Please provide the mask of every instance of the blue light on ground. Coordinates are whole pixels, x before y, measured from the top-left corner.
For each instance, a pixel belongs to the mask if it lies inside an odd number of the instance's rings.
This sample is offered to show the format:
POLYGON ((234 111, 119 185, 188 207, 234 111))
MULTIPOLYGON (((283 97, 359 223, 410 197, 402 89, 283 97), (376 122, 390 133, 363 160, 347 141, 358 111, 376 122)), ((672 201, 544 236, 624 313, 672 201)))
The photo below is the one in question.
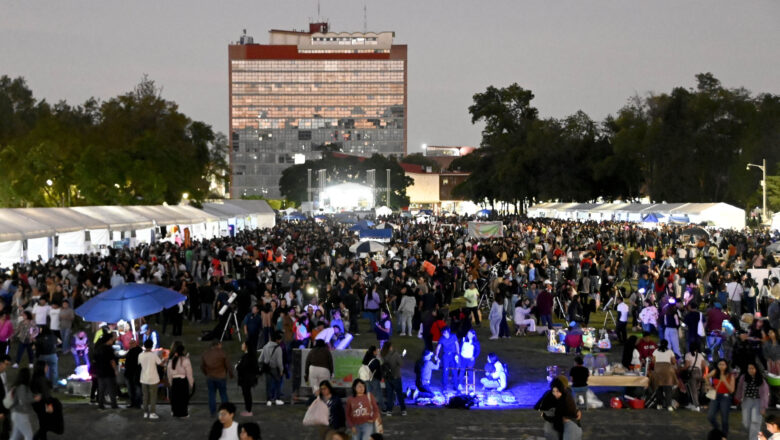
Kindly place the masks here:
MULTIPOLYGON (((549 388, 549 383, 545 380, 537 381, 525 382, 521 384, 517 384, 506 390, 501 392, 487 390, 483 390, 480 385, 476 391, 472 391, 471 395, 476 397, 477 404, 471 408, 476 409, 514 409, 531 408, 549 388)), ((439 388, 431 387, 434 394, 434 398, 418 398, 416 401, 408 400, 408 404, 415 404, 418 406, 445 407, 451 398, 460 394, 458 391, 452 391, 442 392, 439 388)))

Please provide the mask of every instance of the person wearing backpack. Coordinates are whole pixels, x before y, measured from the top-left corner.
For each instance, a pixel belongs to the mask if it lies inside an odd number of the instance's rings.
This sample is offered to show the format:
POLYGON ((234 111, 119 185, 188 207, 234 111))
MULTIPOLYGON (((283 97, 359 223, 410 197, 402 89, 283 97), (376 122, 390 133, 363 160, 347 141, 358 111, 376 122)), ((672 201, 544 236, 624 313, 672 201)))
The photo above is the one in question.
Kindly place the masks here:
POLYGON ((380 408, 384 408, 384 398, 381 387, 381 382, 382 378, 381 371, 381 362, 378 357, 379 351, 377 347, 372 345, 367 350, 363 358, 362 364, 358 372, 358 377, 365 382, 368 390, 375 398, 380 408))
POLYGON ((382 375, 385 382, 385 415, 391 416, 397 398, 401 411, 401 415, 407 415, 404 397, 401 370, 403 359, 394 349, 392 341, 387 341, 381 351, 382 363, 382 375))
POLYGON ((283 351, 280 346, 282 336, 282 332, 275 332, 270 340, 263 348, 258 361, 260 365, 260 372, 266 375, 267 406, 271 406, 272 404, 283 405, 284 401, 280 399, 284 368, 283 351))

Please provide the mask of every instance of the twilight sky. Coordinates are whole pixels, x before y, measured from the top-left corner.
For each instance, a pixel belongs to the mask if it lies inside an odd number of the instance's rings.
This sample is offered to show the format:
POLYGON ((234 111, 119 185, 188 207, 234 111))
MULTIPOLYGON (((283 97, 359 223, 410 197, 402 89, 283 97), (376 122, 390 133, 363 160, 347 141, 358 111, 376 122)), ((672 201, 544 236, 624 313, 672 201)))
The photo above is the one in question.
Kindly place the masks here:
MULTIPOLYGON (((723 1, 719 0, 587 0, 532 1, 516 0, 321 0, 321 16, 328 19, 333 31, 363 31, 363 4, 367 4, 368 31, 396 31, 396 43, 409 45, 409 152, 419 151, 423 142, 432 145, 479 145, 480 127, 472 125, 467 110, 472 95, 490 85, 503 86, 516 82, 534 92, 541 116, 563 117, 581 109, 597 120, 617 111, 634 93, 669 92, 673 86, 693 86, 695 73, 710 71, 728 87, 744 86, 753 92, 780 93, 780 0, 723 1)), ((92 0, 47 1, 3 0, 0 6, 0 74, 25 77, 37 97, 79 103, 92 96, 105 99, 130 90, 145 72, 163 88, 163 97, 177 102, 184 113, 226 132, 228 123, 227 44, 238 39, 244 27, 261 45, 268 42, 268 29, 303 29, 317 15, 316 0, 211 1, 205 0, 92 0)))

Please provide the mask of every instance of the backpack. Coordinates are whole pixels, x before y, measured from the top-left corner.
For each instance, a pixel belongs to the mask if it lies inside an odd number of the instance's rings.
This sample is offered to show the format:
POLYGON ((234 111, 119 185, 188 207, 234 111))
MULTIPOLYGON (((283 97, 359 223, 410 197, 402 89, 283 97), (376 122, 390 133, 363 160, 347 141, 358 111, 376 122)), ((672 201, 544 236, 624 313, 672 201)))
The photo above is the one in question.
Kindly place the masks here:
POLYGON ((275 351, 279 348, 278 344, 272 351, 268 359, 260 364, 259 370, 261 375, 264 374, 271 374, 275 376, 274 371, 273 373, 271 367, 270 362, 272 361, 275 351))
POLYGON ((366 382, 370 380, 372 375, 369 366, 365 364, 361 365, 358 371, 358 378, 363 381, 366 382))
POLYGON ((387 363, 383 363, 381 366, 381 370, 382 378, 386 381, 390 381, 394 379, 394 376, 392 367, 387 363))

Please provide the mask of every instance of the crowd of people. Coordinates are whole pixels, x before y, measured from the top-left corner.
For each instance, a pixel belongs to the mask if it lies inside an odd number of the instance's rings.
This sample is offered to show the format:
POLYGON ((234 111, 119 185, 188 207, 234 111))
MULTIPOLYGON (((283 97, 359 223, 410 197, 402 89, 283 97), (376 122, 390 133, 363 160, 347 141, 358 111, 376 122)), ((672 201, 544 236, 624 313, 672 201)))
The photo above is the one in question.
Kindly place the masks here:
MULTIPOLYGON (((444 220, 422 223, 395 217, 393 238, 382 253, 357 255, 348 249, 357 239, 349 224, 327 221, 282 222, 272 229, 239 232, 234 236, 193 243, 188 248, 167 242, 105 251, 105 255, 58 256, 50 260, 21 263, 0 274, 0 351, 15 355, 13 367, 19 367, 25 353, 30 366, 44 365, 45 377, 53 391, 60 387, 58 357, 68 355, 88 370, 96 385, 93 396, 100 407, 116 405, 118 350, 123 352, 125 380, 132 407, 143 407, 146 417, 154 420, 157 384, 167 377, 174 417, 188 417, 187 404, 194 381, 192 364, 180 340, 167 349, 160 342, 160 333, 181 337, 184 322, 208 324, 200 339, 212 344, 201 356, 212 416, 232 420, 236 408, 227 405, 226 381, 236 375, 244 398, 243 416, 252 416, 252 387, 265 375, 267 405, 283 405, 282 384, 291 378, 293 349, 310 347, 305 378, 320 400, 328 396, 328 408, 343 407, 330 390, 334 364, 329 350, 345 349, 360 332, 375 334, 376 345, 368 349, 364 361, 369 372, 353 385, 354 412, 330 418, 331 430, 350 430, 366 439, 381 427, 381 415, 389 416, 397 404, 405 415, 405 397, 430 393, 432 371, 440 371, 442 390, 477 384, 465 378, 478 362, 487 370, 479 382, 485 389, 505 390, 510 380, 496 353, 482 354, 474 329, 485 323, 493 340, 518 335, 551 328, 554 316, 581 327, 589 325, 591 313, 610 306, 617 311, 617 337, 631 355, 636 348, 639 364, 654 358, 657 371, 668 361, 669 378, 682 375, 700 391, 709 362, 726 363, 725 375, 736 373, 750 399, 762 386, 752 384, 769 372, 780 373, 780 349, 774 329, 780 328, 780 285, 773 275, 756 281, 749 269, 775 269, 778 263, 767 249, 774 239, 766 232, 717 231, 706 235, 678 225, 647 230, 626 222, 581 223, 505 216, 503 236, 486 239, 470 238, 465 221, 444 220), (156 283, 182 293, 187 301, 144 320, 141 334, 133 335, 127 323, 83 324, 73 310, 99 293, 122 283, 156 283), (415 385, 404 390, 401 371, 405 356, 394 349, 394 340, 417 336, 424 340, 424 351, 415 357, 415 385), (234 337, 237 331, 245 337, 244 355, 234 370, 221 347, 221 339, 234 337), (637 343, 628 336, 628 329, 642 330, 648 335, 637 343), (760 372, 745 379, 751 364, 760 372), (659 339, 659 350, 647 348, 659 339), (369 408, 374 429, 365 417, 369 408), (733 334, 722 326, 730 321, 733 334)), ((664 407, 681 400, 659 379, 664 407)), ((561 381, 553 387, 567 403, 567 384, 561 381)), ((551 425, 560 433, 572 424, 557 421, 551 425)), ((691 408, 699 407, 696 392, 689 392, 691 408)), ((566 409, 565 421, 577 423, 578 417, 566 409)), ((718 399, 709 408, 714 427, 718 399)), ((293 392, 297 394, 299 383, 293 380, 293 392)), ((40 429, 49 429, 39 416, 40 429)), ((751 409, 748 423, 756 423, 751 409)), ((717 376, 718 384, 730 381, 717 376)), ((717 428, 728 431, 727 422, 717 428)))

